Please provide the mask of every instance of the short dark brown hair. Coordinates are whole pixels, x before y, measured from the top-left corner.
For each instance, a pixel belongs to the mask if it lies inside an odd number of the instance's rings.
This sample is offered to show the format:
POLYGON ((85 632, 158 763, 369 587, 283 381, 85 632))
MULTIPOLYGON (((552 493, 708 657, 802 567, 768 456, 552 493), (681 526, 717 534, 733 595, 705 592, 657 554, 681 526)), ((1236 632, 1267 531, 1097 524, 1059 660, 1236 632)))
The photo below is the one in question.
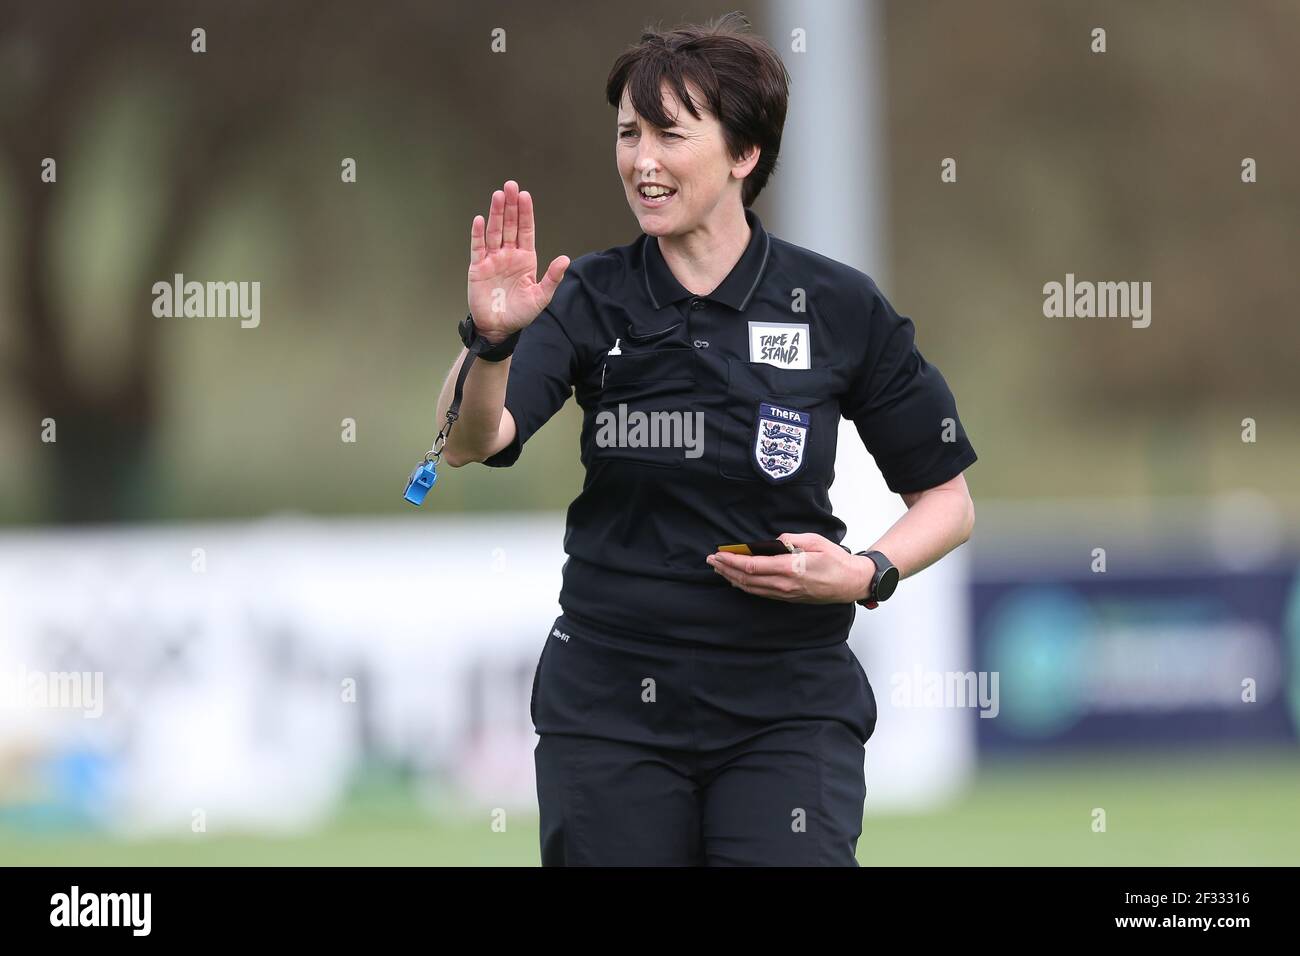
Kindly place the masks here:
POLYGON ((674 124, 662 105, 662 87, 665 81, 683 107, 699 120, 698 106, 702 106, 718 119, 723 129, 726 148, 735 160, 757 145, 760 150, 759 162, 743 182, 742 201, 746 208, 758 197, 776 166, 788 104, 789 76, 778 54, 764 40, 747 32, 750 24, 744 14, 735 11, 705 25, 682 25, 670 31, 649 29, 614 62, 607 83, 607 100, 617 109, 626 88, 635 112, 661 130, 674 124), (687 85, 696 87, 704 102, 694 103, 687 85))

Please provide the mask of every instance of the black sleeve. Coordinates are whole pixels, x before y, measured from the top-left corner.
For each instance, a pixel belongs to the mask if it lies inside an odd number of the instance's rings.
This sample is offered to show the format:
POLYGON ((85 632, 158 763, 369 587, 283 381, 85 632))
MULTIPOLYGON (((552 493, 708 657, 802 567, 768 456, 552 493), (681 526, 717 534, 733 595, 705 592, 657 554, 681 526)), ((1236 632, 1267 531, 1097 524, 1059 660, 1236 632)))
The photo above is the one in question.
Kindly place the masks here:
POLYGON ((511 360, 504 404, 516 423, 516 434, 512 443, 484 460, 484 464, 493 467, 505 467, 514 464, 520 456, 523 444, 562 407, 571 394, 576 370, 576 349, 555 315, 548 307, 522 332, 511 360))
POLYGON ((843 405, 845 417, 853 421, 862 440, 881 471, 890 490, 898 494, 922 491, 954 478, 978 459, 957 413, 955 399, 939 370, 927 362, 915 345, 915 327, 910 319, 898 314, 873 285, 866 349, 843 405))

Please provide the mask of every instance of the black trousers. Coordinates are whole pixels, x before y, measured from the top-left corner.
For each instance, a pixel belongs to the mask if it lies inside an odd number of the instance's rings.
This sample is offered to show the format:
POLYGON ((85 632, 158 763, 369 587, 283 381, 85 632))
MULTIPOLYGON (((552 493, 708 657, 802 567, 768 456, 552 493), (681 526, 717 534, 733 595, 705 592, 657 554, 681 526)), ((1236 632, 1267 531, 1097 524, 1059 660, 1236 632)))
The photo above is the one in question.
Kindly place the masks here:
POLYGON ((535 752, 542 865, 720 865, 855 866, 865 795, 864 746, 874 730, 877 706, 868 679, 846 643, 775 651, 704 647, 600 633, 569 614, 555 619, 535 672, 531 711, 539 737, 535 752))

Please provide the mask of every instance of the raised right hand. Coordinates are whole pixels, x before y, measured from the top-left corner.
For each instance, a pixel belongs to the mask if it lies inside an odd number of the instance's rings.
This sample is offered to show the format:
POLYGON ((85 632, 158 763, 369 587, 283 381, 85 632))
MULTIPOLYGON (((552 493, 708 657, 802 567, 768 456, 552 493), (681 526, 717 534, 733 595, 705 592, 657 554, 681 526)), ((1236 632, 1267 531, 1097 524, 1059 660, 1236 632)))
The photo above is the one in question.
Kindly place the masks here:
POLYGON ((493 193, 486 224, 482 215, 475 215, 471 231, 471 256, 468 274, 468 303, 476 328, 489 340, 498 341, 530 324, 549 303, 570 262, 568 257, 562 255, 553 260, 540 281, 536 281, 535 225, 532 198, 528 192, 521 192, 513 179, 493 193))

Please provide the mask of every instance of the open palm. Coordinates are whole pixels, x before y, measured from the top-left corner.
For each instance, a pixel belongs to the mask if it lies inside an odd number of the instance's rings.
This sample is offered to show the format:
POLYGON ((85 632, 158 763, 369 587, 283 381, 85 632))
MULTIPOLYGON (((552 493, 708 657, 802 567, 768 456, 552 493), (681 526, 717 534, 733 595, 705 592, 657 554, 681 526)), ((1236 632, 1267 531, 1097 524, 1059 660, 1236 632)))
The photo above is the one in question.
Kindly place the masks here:
POLYGON ((488 217, 474 216, 471 232, 471 254, 468 275, 468 303, 476 327, 489 338, 502 338, 529 325, 549 303, 569 264, 569 258, 562 255, 553 260, 539 282, 536 278, 535 225, 532 197, 512 180, 493 193, 488 217))

